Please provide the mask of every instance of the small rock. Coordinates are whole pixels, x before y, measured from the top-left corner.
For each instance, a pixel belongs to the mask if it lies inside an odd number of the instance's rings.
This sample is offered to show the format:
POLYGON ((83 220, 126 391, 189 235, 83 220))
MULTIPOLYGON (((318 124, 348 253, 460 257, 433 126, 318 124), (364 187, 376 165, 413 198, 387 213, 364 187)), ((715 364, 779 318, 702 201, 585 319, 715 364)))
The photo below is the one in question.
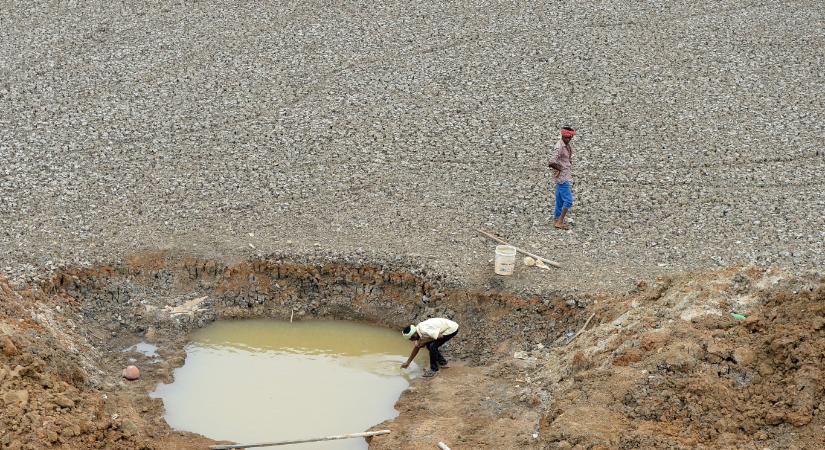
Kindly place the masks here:
POLYGON ((140 378, 140 372, 138 368, 134 365, 130 365, 123 370, 122 376, 126 379, 132 381, 136 380, 140 378))
POLYGON ((138 430, 137 426, 132 422, 128 420, 124 420, 119 427, 122 432, 124 436, 128 438, 136 435, 138 430))
POLYGON ((6 405, 15 404, 21 408, 25 407, 28 403, 29 399, 29 392, 24 389, 22 390, 10 391, 5 394, 3 398, 6 405))
POLYGON ((761 430, 755 433, 754 438, 758 440, 767 440, 769 436, 768 435, 765 431, 761 430))
POLYGON ((2 347, 3 353, 5 357, 11 357, 17 355, 19 352, 17 348, 12 341, 9 336, 3 334, 0 338, 0 347, 2 347))
POLYGON ((70 399, 64 395, 57 395, 54 399, 55 404, 56 404, 61 407, 66 408, 70 408, 74 407, 74 402, 70 399))
POLYGON ((149 327, 145 333, 145 339, 150 342, 152 342, 156 341, 157 337, 157 330, 153 327, 149 327))
MULTIPOLYGON (((45 375, 41 375, 39 379, 39 382, 42 387, 46 389, 52 389, 54 385, 53 381, 46 376, 45 375)), ((0 379, 2 379, 2 376, 0 376, 0 379)))
POLYGON ((46 430, 43 434, 45 441, 49 443, 52 443, 56 442, 59 438, 59 436, 55 431, 51 430, 46 430))
POLYGON ((532 266, 536 265, 536 260, 533 258, 529 256, 527 256, 523 258, 523 261, 524 265, 528 266, 532 266))
POLYGON ((734 358, 737 363, 738 364, 744 367, 750 366, 754 362, 756 357, 755 353, 751 349, 744 347, 739 347, 734 350, 733 355, 734 358))
POLYGON ((17 365, 9 372, 8 377, 9 380, 17 378, 21 378, 22 372, 24 371, 24 367, 20 365, 17 365))

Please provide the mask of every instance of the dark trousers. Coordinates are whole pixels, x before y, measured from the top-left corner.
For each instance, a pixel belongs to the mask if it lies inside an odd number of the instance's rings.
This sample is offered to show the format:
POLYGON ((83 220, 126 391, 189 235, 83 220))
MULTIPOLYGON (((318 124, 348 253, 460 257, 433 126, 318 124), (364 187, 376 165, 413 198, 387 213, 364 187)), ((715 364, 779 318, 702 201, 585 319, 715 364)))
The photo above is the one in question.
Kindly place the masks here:
POLYGON ((447 361, 446 360, 439 350, 441 346, 454 337, 458 333, 457 332, 443 336, 440 338, 426 344, 427 349, 429 350, 430 364, 430 369, 433 371, 439 371, 439 365, 446 365, 447 361))

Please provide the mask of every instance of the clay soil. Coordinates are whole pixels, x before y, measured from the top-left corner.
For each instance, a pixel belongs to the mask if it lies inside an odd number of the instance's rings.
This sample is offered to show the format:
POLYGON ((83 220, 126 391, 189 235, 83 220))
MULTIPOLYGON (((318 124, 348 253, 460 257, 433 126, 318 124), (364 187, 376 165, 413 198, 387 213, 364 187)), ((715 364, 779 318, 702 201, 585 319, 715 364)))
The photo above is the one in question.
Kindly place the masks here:
POLYGON ((444 286, 436 275, 397 268, 339 264, 312 265, 270 260, 230 263, 154 254, 135 255, 122 265, 63 271, 35 284, 0 282, 0 449, 202 449, 214 442, 203 437, 171 430, 163 419, 163 402, 147 397, 158 382, 171 382, 174 368, 182 366, 187 333, 212 321, 257 317, 286 318, 294 311, 296 320, 322 317, 364 321, 395 328, 431 316, 450 316, 462 324, 462 334, 446 347, 453 365, 431 380, 417 379, 397 402, 398 418, 375 426, 392 430, 390 435, 373 438, 370 449, 434 448, 438 441, 460 448, 820 448, 825 436, 825 280, 815 277, 799 278, 779 271, 744 267, 648 280, 627 294, 562 297, 550 295, 519 296, 502 289, 467 290, 444 286), (156 344, 160 357, 155 359, 123 350, 142 340, 156 344), (134 383, 123 380, 119 372, 129 362, 141 367, 142 378, 134 383), (193 311, 181 306, 202 296, 208 297, 193 311), (731 311, 748 316, 741 321, 730 316, 731 311))

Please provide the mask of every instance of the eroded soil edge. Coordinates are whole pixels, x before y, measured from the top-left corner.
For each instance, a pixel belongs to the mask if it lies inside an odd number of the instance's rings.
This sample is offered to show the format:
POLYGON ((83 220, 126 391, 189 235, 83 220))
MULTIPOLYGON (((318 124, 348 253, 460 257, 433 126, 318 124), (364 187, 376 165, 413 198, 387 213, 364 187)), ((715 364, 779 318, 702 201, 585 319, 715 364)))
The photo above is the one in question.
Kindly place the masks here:
POLYGON ((319 266, 269 261, 244 262, 230 265, 197 259, 178 258, 158 253, 135 256, 121 266, 65 271, 35 285, 12 286, 3 281, 0 330, 6 343, 0 378, 3 387, 5 431, 0 441, 7 448, 34 448, 51 445, 73 448, 202 448, 206 441, 193 436, 171 432, 162 419, 162 403, 145 396, 158 381, 170 382, 172 370, 184 362, 183 344, 189 331, 218 319, 253 318, 329 318, 364 321, 398 329, 411 321, 437 315, 457 318, 467 330, 486 330, 482 333, 469 333, 451 345, 452 355, 472 365, 494 355, 503 343, 552 339, 559 323, 574 323, 576 308, 557 307, 538 298, 524 299, 509 294, 443 290, 436 286, 439 280, 375 267, 328 264, 319 266), (138 353, 123 353, 123 349, 144 340, 159 346, 160 357, 157 362, 138 353), (120 380, 120 371, 131 357, 142 370, 142 380, 131 384, 120 380), (177 314, 169 309, 206 296, 190 313, 177 314))
POLYGON ((0 278, 0 448, 95 448, 132 449, 205 448, 211 441, 195 435, 171 431, 163 419, 163 403, 146 396, 159 381, 170 382, 173 369, 184 363, 183 345, 189 331, 221 318, 328 318, 363 321, 394 328, 432 316, 452 317, 462 325, 461 336, 450 343, 448 355, 462 362, 431 380, 416 380, 396 403, 401 415, 385 425, 393 434, 373 440, 371 448, 416 448, 447 440, 456 448, 592 448, 762 446, 814 448, 824 440, 825 288, 821 277, 795 278, 776 271, 737 267, 716 272, 657 279, 625 295, 566 298, 539 295, 523 297, 500 291, 477 291, 444 287, 436 275, 374 266, 335 264, 314 265, 265 260, 229 264, 157 253, 134 256, 122 265, 64 271, 43 282, 17 285, 0 278), (122 350, 142 340, 158 345, 160 357, 155 359, 122 350), (142 370, 142 379, 132 383, 121 381, 120 371, 131 357, 142 370), (568 343, 591 315, 587 330, 568 343), (731 310, 748 315, 744 321, 732 318, 731 310))

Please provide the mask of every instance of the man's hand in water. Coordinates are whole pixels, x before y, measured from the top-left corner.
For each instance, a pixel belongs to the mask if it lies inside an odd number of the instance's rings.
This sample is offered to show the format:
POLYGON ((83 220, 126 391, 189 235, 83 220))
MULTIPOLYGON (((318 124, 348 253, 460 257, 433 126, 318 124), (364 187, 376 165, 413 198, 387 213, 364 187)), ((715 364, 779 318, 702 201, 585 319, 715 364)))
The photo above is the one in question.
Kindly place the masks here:
POLYGON ((406 362, 401 365, 402 370, 403 369, 405 369, 409 367, 409 363, 406 363, 406 362))

